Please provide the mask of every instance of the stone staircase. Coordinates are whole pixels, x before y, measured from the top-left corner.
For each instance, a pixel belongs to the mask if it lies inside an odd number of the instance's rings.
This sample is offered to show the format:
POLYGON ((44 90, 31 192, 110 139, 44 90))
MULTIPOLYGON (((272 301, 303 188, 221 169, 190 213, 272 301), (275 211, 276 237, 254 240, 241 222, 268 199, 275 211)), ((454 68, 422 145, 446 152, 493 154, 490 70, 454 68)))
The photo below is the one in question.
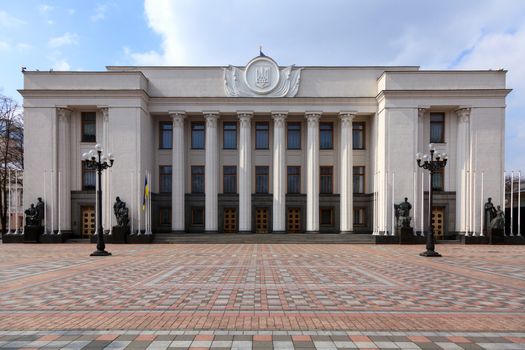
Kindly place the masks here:
POLYGON ((211 234, 202 233, 196 234, 190 234, 156 233, 153 243, 174 244, 233 244, 237 243, 242 244, 266 244, 270 243, 281 244, 373 244, 374 240, 372 234, 313 234, 307 233, 285 234, 225 234, 225 233, 211 234))

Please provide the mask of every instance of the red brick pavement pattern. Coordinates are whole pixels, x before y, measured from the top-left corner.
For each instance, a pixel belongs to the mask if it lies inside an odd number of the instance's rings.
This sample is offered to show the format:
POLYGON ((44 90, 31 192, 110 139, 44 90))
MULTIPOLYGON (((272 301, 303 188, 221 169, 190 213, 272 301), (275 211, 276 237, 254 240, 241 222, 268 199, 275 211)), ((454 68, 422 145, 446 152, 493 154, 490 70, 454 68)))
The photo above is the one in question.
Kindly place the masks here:
POLYGON ((305 330, 325 329, 378 330, 404 330, 525 331, 525 246, 481 246, 437 245, 444 257, 437 259, 419 257, 422 246, 232 244, 228 245, 108 245, 112 257, 88 257, 94 246, 84 244, 43 245, 0 245, 0 329, 11 330, 37 329, 190 329, 305 330))

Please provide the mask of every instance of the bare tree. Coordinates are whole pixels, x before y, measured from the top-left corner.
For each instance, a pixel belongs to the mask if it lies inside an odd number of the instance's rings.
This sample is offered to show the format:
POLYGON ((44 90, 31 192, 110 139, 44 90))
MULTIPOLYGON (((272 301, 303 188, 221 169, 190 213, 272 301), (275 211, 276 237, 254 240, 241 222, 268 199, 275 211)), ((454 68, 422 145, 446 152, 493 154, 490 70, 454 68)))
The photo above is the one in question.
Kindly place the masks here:
MULTIPOLYGON (((19 171, 23 169, 23 114, 22 109, 14 99, 0 95, 0 198, 0 222, 3 236, 6 232, 7 226, 7 219, 9 203, 8 185, 10 169, 19 171)), ((21 185, 21 179, 19 179, 19 185, 21 185)))

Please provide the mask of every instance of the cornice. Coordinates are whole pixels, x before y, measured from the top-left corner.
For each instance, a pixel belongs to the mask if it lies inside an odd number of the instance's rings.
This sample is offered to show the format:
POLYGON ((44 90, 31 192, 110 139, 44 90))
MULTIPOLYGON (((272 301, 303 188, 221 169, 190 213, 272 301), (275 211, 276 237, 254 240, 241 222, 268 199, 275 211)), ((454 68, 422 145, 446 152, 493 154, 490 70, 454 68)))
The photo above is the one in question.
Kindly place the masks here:
POLYGON ((77 97, 87 98, 94 97, 96 98, 101 97, 109 98, 107 97, 140 97, 149 102, 150 97, 146 91, 142 89, 124 90, 103 89, 91 90, 53 90, 31 89, 21 89, 17 91, 25 98, 38 98, 77 97))
POLYGON ((377 94, 376 99, 379 101, 386 97, 425 97, 506 97, 513 89, 449 89, 447 90, 383 90, 377 94))

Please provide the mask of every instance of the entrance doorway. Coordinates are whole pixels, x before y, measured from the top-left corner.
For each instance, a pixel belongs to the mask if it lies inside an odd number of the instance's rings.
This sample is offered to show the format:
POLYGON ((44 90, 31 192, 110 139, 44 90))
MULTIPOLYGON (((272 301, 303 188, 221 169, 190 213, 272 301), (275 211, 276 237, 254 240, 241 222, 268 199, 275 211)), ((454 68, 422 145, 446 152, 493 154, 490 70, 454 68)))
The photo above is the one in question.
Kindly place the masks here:
POLYGON ((268 208, 256 208, 256 233, 260 233, 265 234, 263 233, 268 233, 268 208))
POLYGON ((237 221, 236 208, 224 208, 224 224, 223 231, 226 233, 234 233, 238 230, 236 225, 237 221))
POLYGON ((95 218, 95 208, 92 206, 82 206, 81 209, 82 224, 81 225, 81 237, 84 238, 89 238, 93 235, 95 234, 95 229, 96 225, 95 218))
POLYGON ((443 239, 444 237, 444 208, 442 207, 433 207, 432 212, 432 221, 433 231, 436 239, 443 239))
POLYGON ((300 232, 301 227, 300 212, 300 208, 288 208, 287 215, 287 229, 288 233, 296 233, 300 232))

